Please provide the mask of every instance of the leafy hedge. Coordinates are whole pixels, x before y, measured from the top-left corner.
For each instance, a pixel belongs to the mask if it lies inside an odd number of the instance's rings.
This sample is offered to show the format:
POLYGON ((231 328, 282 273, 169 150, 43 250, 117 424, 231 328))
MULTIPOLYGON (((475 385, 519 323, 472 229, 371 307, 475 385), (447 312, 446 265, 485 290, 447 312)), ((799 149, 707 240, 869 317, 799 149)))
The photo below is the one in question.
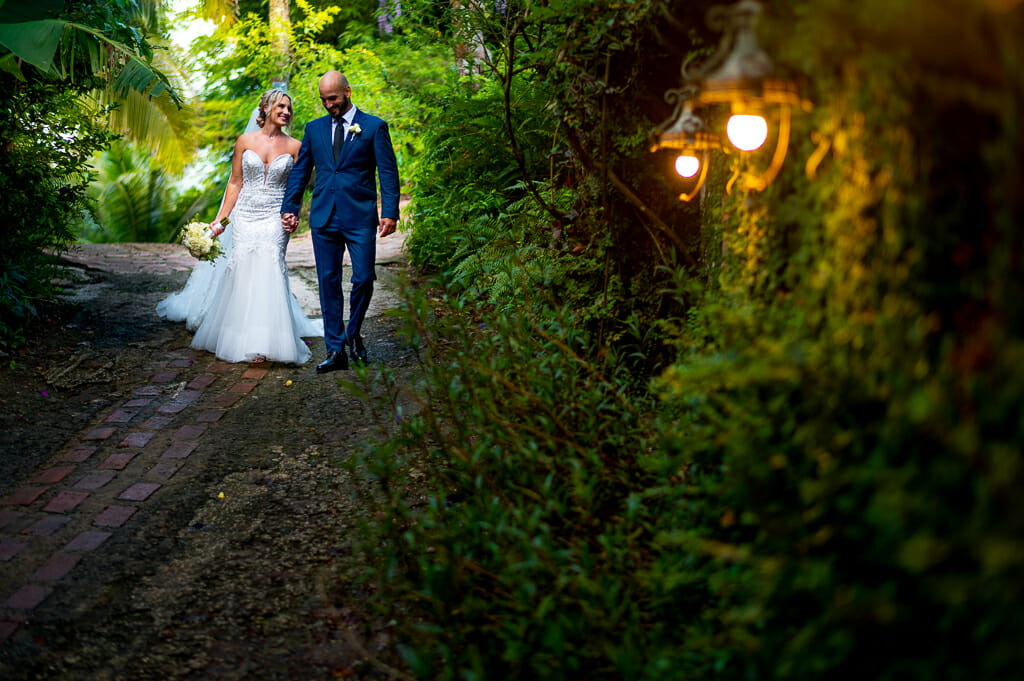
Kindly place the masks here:
MULTIPOLYGON (((392 398, 377 411, 397 432, 365 457, 382 512, 367 544, 409 668, 419 678, 1009 679, 1023 676, 1024 512, 1014 497, 1024 482, 1024 327, 1020 182, 1024 152, 1019 118, 1024 92, 1017 77, 1024 10, 971 0, 954 3, 794 0, 774 5, 762 39, 783 64, 807 74, 816 107, 796 118, 789 160, 778 180, 761 195, 724 194, 736 158, 718 158, 702 205, 671 213, 693 263, 658 256, 680 245, 661 231, 630 253, 622 246, 645 231, 641 217, 605 195, 604 168, 580 159, 602 142, 600 128, 577 127, 573 207, 589 215, 590 265, 570 281, 550 279, 493 306, 451 291, 438 302, 413 295, 402 317, 422 359, 422 379, 407 387, 382 375, 392 398), (617 281, 599 318, 576 304, 596 281, 617 281), (667 264, 645 280, 654 291, 630 293, 633 276, 654 262, 667 264), (803 166, 820 142, 827 151, 812 180, 803 166), (425 499, 408 492, 408 479, 429 481, 425 499), (417 407, 399 409, 407 392, 417 407)), ((669 30, 653 16, 601 7, 592 28, 572 23, 573 43, 601 45, 609 13, 632 30, 638 52, 660 53, 652 33, 669 30)), ((601 107, 601 93, 578 89, 576 106, 560 80, 539 68, 522 78, 560 103, 549 129, 573 126, 601 107)), ((524 196, 522 209, 499 219, 535 247, 551 216, 524 196)), ((492 165, 465 158, 462 215, 490 209, 476 198, 494 188, 472 182, 472 167, 490 181, 492 165)), ((616 168, 637 168, 648 156, 644 145, 625 145, 643 114, 618 124, 616 168)), ((656 181, 641 172, 626 176, 635 198, 650 196, 656 181)), ((500 260, 492 247, 490 272, 531 262, 527 249, 500 260)), ((568 276, 573 256, 557 250, 551 272, 568 276)), ((470 239, 455 220, 448 239, 470 239)), ((639 78, 631 101, 648 101, 639 78)), ((440 228, 422 243, 441 244, 440 228)), ((689 5, 679 17, 701 16, 689 5)))
POLYGON ((571 314, 545 314, 545 322, 533 322, 529 316, 503 316, 479 323, 458 311, 430 320, 425 298, 412 300, 419 314, 407 316, 407 334, 420 346, 424 379, 413 387, 421 406, 398 414, 402 431, 366 463, 392 495, 383 502, 388 602, 398 602, 402 620, 409 622, 402 645, 409 666, 421 678, 587 678, 614 671, 625 676, 696 664, 687 660, 685 625, 708 596, 702 588, 689 593, 690 608, 682 608, 664 574, 673 567, 652 565, 651 538, 692 522, 687 490, 672 483, 680 475, 682 459, 662 456, 651 416, 654 400, 622 391, 622 379, 585 359, 587 336, 573 327, 571 314), (429 477, 426 506, 410 509, 403 482, 409 475, 429 477))
POLYGON ((0 11, 7 33, 18 33, 23 41, 0 46, 0 149, 3 161, 0 171, 0 212, 5 218, 0 229, 0 343, 17 345, 23 342, 25 327, 38 312, 39 303, 52 299, 55 291, 51 284, 53 257, 73 240, 72 226, 80 222, 87 206, 86 189, 89 178, 88 158, 114 138, 101 124, 109 112, 96 105, 92 93, 103 90, 131 95, 162 93, 180 104, 180 96, 168 88, 167 77, 153 67, 153 47, 148 38, 155 27, 153 7, 133 2, 99 3, 71 0, 58 3, 6 3, 0 11), (58 28, 59 43, 52 42, 54 25, 58 28))
POLYGON ((0 169, 0 214, 6 216, 0 229, 0 340, 15 345, 22 343, 24 326, 38 313, 38 305, 54 295, 51 283, 53 252, 66 248, 73 238, 70 225, 78 222, 87 205, 88 160, 92 153, 108 143, 112 136, 95 125, 95 113, 83 109, 74 90, 63 83, 35 82, 7 83, 0 95, 0 146, 4 151, 4 161, 0 169))

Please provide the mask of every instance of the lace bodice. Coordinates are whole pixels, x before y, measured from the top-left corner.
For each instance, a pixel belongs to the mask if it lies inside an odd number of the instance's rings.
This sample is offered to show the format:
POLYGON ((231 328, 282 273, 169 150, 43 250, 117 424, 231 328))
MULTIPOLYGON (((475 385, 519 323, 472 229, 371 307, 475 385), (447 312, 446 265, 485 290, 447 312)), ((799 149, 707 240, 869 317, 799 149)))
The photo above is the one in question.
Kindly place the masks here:
POLYGON ((293 162, 291 154, 281 154, 265 166, 259 155, 251 149, 245 149, 241 159, 243 182, 236 209, 244 210, 245 214, 238 217, 263 217, 268 209, 280 215, 280 208, 293 162), (258 216, 252 213, 259 212, 258 216))
POLYGON ((237 255, 261 249, 279 249, 282 269, 284 266, 284 249, 288 237, 281 224, 280 209, 293 161, 292 155, 282 153, 265 166, 260 156, 254 150, 248 149, 243 152, 241 160, 243 184, 232 214, 233 229, 231 260, 237 255))

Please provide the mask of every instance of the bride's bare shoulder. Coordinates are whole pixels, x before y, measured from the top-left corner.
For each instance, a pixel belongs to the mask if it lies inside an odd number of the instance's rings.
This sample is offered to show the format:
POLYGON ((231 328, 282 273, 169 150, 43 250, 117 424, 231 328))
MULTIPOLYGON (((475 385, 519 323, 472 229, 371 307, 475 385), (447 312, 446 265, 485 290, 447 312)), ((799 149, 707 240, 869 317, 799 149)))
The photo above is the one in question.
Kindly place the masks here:
POLYGON ((259 130, 256 130, 244 133, 237 138, 236 146, 240 146, 244 148, 250 148, 257 139, 260 132, 259 130))
POLYGON ((255 149, 258 131, 253 131, 240 135, 237 139, 235 145, 235 153, 240 154, 248 149, 255 149))

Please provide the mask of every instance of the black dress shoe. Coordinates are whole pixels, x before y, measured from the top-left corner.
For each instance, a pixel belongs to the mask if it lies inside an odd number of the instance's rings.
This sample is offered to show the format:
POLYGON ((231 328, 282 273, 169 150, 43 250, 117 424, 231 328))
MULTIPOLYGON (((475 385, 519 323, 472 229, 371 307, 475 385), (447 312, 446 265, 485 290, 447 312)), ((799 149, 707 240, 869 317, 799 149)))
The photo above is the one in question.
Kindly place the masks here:
POLYGON ((316 370, 317 373, 325 373, 338 370, 343 370, 348 369, 348 359, 344 351, 329 351, 325 360, 317 365, 316 370))
POLYGON ((355 364, 365 365, 367 361, 367 352, 365 348, 361 337, 355 337, 349 345, 352 362, 355 364))

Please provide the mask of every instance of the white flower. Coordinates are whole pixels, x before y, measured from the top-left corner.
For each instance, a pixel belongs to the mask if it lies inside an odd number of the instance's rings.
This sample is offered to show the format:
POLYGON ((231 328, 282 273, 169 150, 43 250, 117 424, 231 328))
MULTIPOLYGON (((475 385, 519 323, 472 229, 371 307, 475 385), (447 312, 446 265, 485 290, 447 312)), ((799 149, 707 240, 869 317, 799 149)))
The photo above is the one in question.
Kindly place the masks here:
POLYGON ((359 135, 361 132, 361 128, 359 124, 353 123, 349 128, 351 135, 359 135))
POLYGON ((213 260, 222 253, 219 242, 213 237, 206 224, 199 222, 191 222, 182 227, 180 240, 192 256, 200 260, 213 260))

